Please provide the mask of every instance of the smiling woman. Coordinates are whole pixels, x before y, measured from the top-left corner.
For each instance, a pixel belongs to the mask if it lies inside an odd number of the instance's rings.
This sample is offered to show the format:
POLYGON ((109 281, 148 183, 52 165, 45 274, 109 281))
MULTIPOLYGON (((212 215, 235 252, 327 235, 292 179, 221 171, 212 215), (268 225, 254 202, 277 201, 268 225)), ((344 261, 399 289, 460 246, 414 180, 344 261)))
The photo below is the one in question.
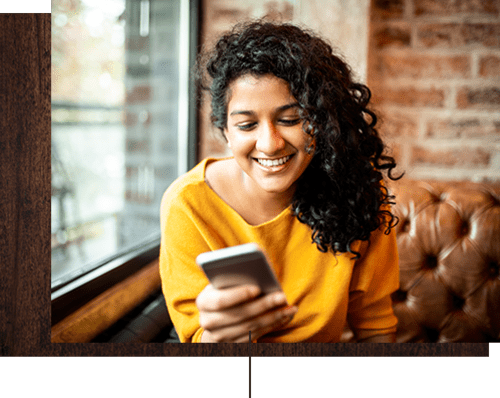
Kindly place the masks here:
POLYGON ((394 231, 395 219, 390 210, 391 198, 383 183, 383 171, 390 177, 395 164, 394 159, 384 155, 384 145, 376 130, 376 116, 368 107, 370 92, 367 87, 352 80, 350 69, 322 39, 293 25, 253 22, 239 26, 220 38, 212 52, 200 60, 198 74, 201 87, 209 90, 212 98, 212 122, 224 135, 233 156, 225 159, 206 159, 172 185, 163 196, 161 211, 162 233, 160 264, 163 290, 173 323, 182 342, 247 342, 249 331, 254 342, 338 342, 347 321, 359 341, 393 341, 397 321, 392 311, 390 294, 398 288, 398 258, 394 231), (194 262, 200 253, 251 242, 257 243, 266 253, 284 292, 263 295, 252 284, 215 289, 194 262))
POLYGON ((290 93, 287 83, 270 74, 262 77, 244 76, 233 82, 230 87, 230 97, 228 105, 228 122, 224 134, 235 158, 219 162, 210 163, 206 170, 206 181, 221 198, 252 224, 258 224, 273 218, 288 206, 293 196, 297 181, 312 159, 311 143, 313 139, 303 131, 297 103, 290 93))

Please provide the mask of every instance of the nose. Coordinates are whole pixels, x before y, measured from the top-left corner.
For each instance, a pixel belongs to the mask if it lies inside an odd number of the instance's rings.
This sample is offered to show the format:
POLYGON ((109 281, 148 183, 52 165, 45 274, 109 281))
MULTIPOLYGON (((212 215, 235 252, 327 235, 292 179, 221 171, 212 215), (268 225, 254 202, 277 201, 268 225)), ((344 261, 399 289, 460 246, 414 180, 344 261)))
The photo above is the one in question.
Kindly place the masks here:
POLYGON ((284 148, 286 144, 280 132, 272 122, 269 122, 262 125, 258 134, 257 141, 255 146, 258 151, 267 155, 272 155, 278 152, 284 148))

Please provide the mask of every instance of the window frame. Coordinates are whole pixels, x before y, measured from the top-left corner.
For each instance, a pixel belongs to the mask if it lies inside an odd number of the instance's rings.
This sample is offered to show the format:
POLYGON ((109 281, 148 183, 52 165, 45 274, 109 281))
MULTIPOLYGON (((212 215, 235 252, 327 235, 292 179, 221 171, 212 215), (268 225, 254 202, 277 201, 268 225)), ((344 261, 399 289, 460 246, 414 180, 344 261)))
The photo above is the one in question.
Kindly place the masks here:
MULTIPOLYGON (((97 263, 92 269, 56 286, 51 289, 51 325, 53 326, 79 308, 111 287, 137 272, 159 256, 160 244, 160 230, 157 236, 132 248, 127 248, 97 263)), ((188 77, 187 118, 186 159, 188 171, 195 166, 198 160, 198 128, 199 124, 197 110, 197 101, 198 93, 195 83, 188 77)), ((189 48, 188 73, 192 70, 195 64, 198 53, 201 31, 201 0, 180 0, 185 12, 189 11, 189 23, 187 27, 189 36, 189 48)))

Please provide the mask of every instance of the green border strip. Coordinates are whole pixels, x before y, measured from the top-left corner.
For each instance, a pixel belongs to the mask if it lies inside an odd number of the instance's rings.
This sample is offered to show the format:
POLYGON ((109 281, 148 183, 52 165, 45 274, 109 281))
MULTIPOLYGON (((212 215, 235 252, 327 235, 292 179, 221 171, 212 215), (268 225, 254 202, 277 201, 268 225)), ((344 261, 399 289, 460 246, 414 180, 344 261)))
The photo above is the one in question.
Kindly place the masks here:
POLYGON ((0 0, 0 12, 50 12, 51 8, 51 4, 50 0, 0 0))

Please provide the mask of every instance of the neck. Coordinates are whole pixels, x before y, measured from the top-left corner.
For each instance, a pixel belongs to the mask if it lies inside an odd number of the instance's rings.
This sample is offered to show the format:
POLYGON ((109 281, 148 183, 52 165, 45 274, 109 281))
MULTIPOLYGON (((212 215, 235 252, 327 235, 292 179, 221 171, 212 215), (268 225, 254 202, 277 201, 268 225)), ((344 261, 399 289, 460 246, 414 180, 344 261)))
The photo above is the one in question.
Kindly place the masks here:
POLYGON ((295 186, 292 188, 284 192, 271 192, 265 191, 259 187, 255 187, 254 181, 243 172, 242 173, 243 186, 246 194, 250 198, 251 198, 254 209, 262 214, 272 215, 276 216, 279 214, 291 204, 295 190, 295 186))

